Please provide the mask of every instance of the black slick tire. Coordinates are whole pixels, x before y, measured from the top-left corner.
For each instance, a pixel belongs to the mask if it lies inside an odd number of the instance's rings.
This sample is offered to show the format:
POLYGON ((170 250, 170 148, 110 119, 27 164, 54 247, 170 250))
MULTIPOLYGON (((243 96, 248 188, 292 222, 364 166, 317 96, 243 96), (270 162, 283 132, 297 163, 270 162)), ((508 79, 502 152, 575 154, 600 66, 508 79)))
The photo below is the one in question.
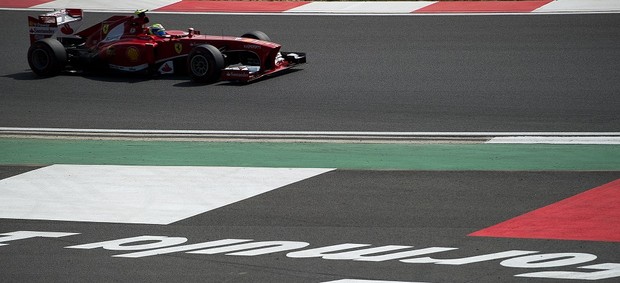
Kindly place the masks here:
POLYGON ((253 32, 249 32, 241 36, 241 37, 246 38, 256 39, 259 40, 271 42, 271 40, 269 36, 265 33, 261 31, 251 31, 253 32))
POLYGON ((188 67, 188 71, 191 77, 192 81, 200 83, 214 83, 220 79, 221 72, 225 65, 224 57, 218 49, 211 45, 207 44, 195 46, 189 54, 187 63, 188 67))
POLYGON ((36 74, 43 77, 49 77, 58 75, 64 68, 67 62, 67 54, 65 48, 58 40, 51 38, 46 38, 37 41, 31 45, 28 51, 28 62, 32 71, 36 74))

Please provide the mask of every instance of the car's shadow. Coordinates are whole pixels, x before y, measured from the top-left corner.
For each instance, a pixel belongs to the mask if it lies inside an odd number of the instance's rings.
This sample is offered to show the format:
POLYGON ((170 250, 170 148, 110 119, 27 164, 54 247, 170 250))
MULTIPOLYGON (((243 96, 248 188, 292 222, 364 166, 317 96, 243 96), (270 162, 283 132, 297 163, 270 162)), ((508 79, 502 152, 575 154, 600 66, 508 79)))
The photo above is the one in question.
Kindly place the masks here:
MULTIPOLYGON (((201 87, 206 85, 225 86, 244 86, 262 81, 268 79, 276 78, 286 74, 294 73, 303 70, 301 69, 288 69, 277 73, 259 78, 250 82, 241 82, 227 81, 211 83, 200 83, 191 81, 186 74, 158 75, 132 74, 112 72, 64 72, 59 76, 74 76, 96 81, 115 83, 139 83, 148 81, 161 80, 171 81, 173 87, 182 87, 186 88, 195 87, 201 87)), ((17 73, 5 75, 2 77, 11 78, 20 81, 42 81, 50 78, 47 77, 41 77, 26 69, 25 71, 17 73)))
POLYGON ((24 72, 15 73, 2 76, 2 77, 9 78, 20 81, 26 81, 43 80, 47 78, 40 77, 35 74, 32 72, 28 71, 24 71, 24 72))
MULTIPOLYGON (((157 78, 152 77, 137 75, 106 74, 98 73, 64 72, 58 76, 72 77, 71 76, 83 78, 93 80, 107 82, 118 82, 131 83, 142 82, 152 80, 157 78)), ((48 80, 54 77, 45 77, 39 76, 29 70, 25 70, 25 71, 17 73, 2 76, 2 77, 11 78, 15 80, 22 81, 41 81, 48 80)), ((180 76, 179 79, 183 79, 180 76)))

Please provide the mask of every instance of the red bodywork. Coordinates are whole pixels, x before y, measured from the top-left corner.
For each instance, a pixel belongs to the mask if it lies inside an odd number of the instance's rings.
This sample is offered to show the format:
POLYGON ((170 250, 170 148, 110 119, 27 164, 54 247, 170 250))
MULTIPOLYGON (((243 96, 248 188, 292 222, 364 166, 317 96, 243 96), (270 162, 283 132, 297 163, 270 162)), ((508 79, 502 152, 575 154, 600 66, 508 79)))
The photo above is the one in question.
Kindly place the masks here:
MULTIPOLYGON (((112 69, 128 72, 148 71, 164 74, 173 73, 181 69, 186 70, 187 57, 194 47, 205 44, 209 44, 220 50, 227 60, 225 68, 221 70, 221 80, 244 81, 249 81, 287 69, 301 63, 305 63, 305 53, 301 57, 296 54, 290 55, 298 59, 302 57, 303 60, 290 61, 288 54, 285 59, 280 51, 281 45, 272 42, 242 37, 202 35, 190 28, 186 31, 175 30, 167 31, 167 36, 149 35, 147 26, 148 18, 143 16, 113 16, 97 24, 78 32, 74 32, 69 23, 63 23, 61 19, 53 23, 51 15, 58 16, 49 12, 36 18, 28 17, 31 28, 31 43, 38 39, 33 34, 33 25, 40 27, 46 25, 52 25, 64 30, 71 29, 72 34, 65 37, 58 36, 58 40, 66 47, 68 55, 74 53, 71 58, 88 58, 112 69)), ((73 22, 78 22, 82 19, 81 9, 66 9, 56 14, 70 14, 76 17, 73 22)))

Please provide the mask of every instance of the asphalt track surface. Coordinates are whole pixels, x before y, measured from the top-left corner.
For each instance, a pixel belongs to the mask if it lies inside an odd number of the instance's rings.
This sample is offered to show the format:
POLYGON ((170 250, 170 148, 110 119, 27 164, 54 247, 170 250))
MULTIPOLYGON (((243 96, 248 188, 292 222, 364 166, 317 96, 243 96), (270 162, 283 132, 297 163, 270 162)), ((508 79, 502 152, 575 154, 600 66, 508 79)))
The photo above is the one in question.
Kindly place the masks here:
MULTIPOLYGON (((184 15, 151 14, 151 21, 161 23, 169 29, 195 28, 207 34, 239 35, 252 30, 261 30, 283 45, 283 51, 307 51, 309 63, 293 73, 247 85, 194 85, 183 77, 152 79, 99 76, 62 76, 40 80, 30 72, 26 58, 28 47, 26 17, 38 12, 1 11, 4 19, 0 79, 3 88, 0 94, 0 127, 51 127, 121 129, 354 131, 515 131, 573 131, 578 132, 617 131, 619 125, 620 61, 618 14, 519 16, 282 16, 184 15)), ((111 15, 86 13, 84 28, 111 15)))
MULTIPOLYGON (((206 213, 167 225, 147 225, 3 219, 0 224, 3 233, 27 231, 67 232, 80 234, 59 238, 34 238, 8 242, 0 247, 2 272, 0 276, 4 282, 97 281, 133 282, 156 281, 246 282, 326 282, 345 279, 367 279, 412 282, 558 282, 558 279, 521 278, 514 275, 542 271, 593 272, 597 270, 577 268, 588 264, 618 262, 617 243, 590 241, 565 241, 537 239, 511 239, 465 236, 470 233, 618 178, 617 172, 486 172, 374 171, 336 170, 206 213), (417 248, 446 247, 458 249, 430 255, 439 259, 456 259, 514 250, 537 251, 543 254, 580 253, 598 256, 591 263, 542 268, 528 268, 500 265, 501 259, 489 260, 462 265, 447 265, 423 263, 406 263, 395 260, 374 262, 317 258, 296 258, 285 252, 248 256, 225 254, 192 254, 181 252, 134 258, 116 256, 142 250, 130 250, 131 246, 154 242, 135 240, 114 249, 71 249, 65 247, 131 238, 140 236, 186 237, 189 244, 226 239, 251 239, 255 241, 297 241, 310 243, 309 249, 342 244, 368 244, 363 248, 393 245, 413 246, 417 248)), ((4 178, 36 168, 0 166, 0 176, 4 178)), ((594 282, 614 282, 615 278, 594 282)), ((573 279, 565 282, 580 282, 573 279)))
MULTIPOLYGON (((478 16, 417 17, 281 16, 151 15, 152 19, 171 29, 192 26, 206 33, 241 34, 257 28, 266 32, 289 51, 308 51, 309 64, 295 72, 247 85, 195 85, 180 77, 153 79, 92 76, 63 76, 40 80, 30 73, 26 60, 27 38, 25 15, 33 13, 3 11, 6 39, 2 43, 0 109, 0 127, 51 127, 141 129, 405 131, 617 131, 620 87, 618 15, 478 16)), ((23 230, 81 233, 61 238, 38 238, 7 242, 0 246, 0 281, 127 281, 276 282, 325 282, 344 279, 367 279, 418 282, 554 282, 558 279, 523 278, 515 275, 543 271, 594 272, 585 265, 620 262, 617 242, 500 238, 466 236, 471 233, 618 179, 618 172, 588 171, 570 172, 334 170, 219 209, 167 225, 146 225, 10 219, 0 220, 0 234, 23 230), (542 254, 577 253, 596 255, 596 261, 555 267, 531 268, 501 266, 502 260, 490 260, 461 265, 406 263, 396 260, 373 262, 316 258, 292 258, 285 252, 254 256, 192 254, 181 252, 138 258, 112 257, 133 251, 97 249, 69 249, 65 247, 146 235, 188 238, 188 244, 224 239, 252 239, 256 241, 297 241, 310 243, 310 248, 352 243, 380 246, 450 247, 459 249, 430 256, 443 259, 463 258, 513 250, 537 251, 542 254)), ((40 166, 0 166, 0 180, 39 168, 40 166)), ((108 14, 86 14, 90 23, 106 18, 108 14)))

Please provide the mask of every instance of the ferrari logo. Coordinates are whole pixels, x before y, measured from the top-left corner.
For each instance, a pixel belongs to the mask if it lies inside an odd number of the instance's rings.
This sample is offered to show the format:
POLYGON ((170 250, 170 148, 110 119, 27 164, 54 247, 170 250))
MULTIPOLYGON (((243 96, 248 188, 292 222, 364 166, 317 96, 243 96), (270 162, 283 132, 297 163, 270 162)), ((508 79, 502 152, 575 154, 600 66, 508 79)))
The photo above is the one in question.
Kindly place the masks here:
POLYGON ((175 43, 174 48, 177 53, 180 54, 183 48, 182 44, 180 43, 175 43))
POLYGON ((109 30, 109 24, 103 24, 102 29, 103 34, 107 34, 109 30))
POLYGON ((136 47, 132 46, 128 48, 127 47, 126 53, 127 57, 131 62, 135 62, 139 60, 140 54, 139 50, 136 47))

